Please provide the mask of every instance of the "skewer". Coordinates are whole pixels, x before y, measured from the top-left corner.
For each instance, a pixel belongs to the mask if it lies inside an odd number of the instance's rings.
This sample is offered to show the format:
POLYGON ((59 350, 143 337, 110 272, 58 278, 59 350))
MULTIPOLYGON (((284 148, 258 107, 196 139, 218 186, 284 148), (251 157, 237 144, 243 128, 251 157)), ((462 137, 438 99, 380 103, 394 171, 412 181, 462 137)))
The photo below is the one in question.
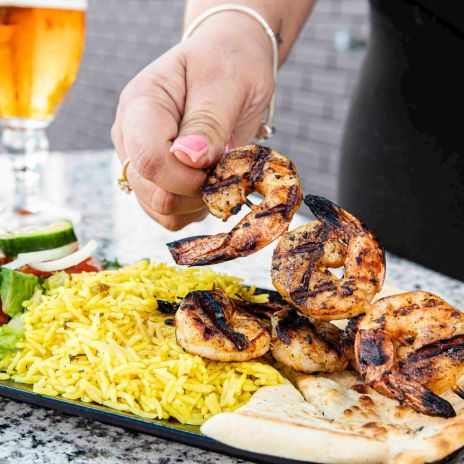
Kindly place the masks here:
POLYGON ((252 210, 257 206, 254 204, 247 198, 245 202, 246 205, 252 210))
POLYGON ((457 383, 452 389, 454 393, 458 395, 461 399, 464 399, 464 391, 461 386, 460 387, 457 383))

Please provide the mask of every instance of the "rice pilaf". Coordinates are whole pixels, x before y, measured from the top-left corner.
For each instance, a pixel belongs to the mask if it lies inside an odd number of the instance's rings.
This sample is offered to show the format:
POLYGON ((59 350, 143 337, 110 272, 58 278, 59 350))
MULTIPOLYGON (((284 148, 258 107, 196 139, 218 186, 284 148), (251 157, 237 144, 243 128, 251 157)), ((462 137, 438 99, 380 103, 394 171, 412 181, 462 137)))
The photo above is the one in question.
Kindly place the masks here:
POLYGON ((17 344, 18 350, 6 356, 0 364, 1 378, 10 378, 16 382, 32 384, 34 392, 88 402, 93 402, 148 418, 159 419, 176 418, 180 423, 200 424, 213 415, 226 411, 233 411, 247 402, 253 393, 262 386, 275 385, 283 382, 283 378, 274 367, 259 361, 232 363, 215 362, 186 353, 175 341, 175 328, 165 323, 171 316, 163 314, 157 310, 157 299, 173 302, 194 290, 222 289, 230 296, 256 302, 266 302, 267 295, 254 295, 254 289, 242 286, 241 279, 215 273, 209 269, 180 269, 143 260, 116 270, 71 275, 62 279, 61 285, 50 285, 45 295, 33 298, 25 303, 27 310, 22 317, 25 327, 25 339, 17 344))

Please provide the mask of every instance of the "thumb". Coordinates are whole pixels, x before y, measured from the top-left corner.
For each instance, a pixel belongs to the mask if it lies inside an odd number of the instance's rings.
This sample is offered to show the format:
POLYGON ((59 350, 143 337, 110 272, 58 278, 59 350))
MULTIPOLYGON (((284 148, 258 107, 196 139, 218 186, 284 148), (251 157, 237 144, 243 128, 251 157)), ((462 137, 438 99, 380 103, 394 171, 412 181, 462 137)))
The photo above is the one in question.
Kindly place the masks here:
POLYGON ((169 151, 174 154, 179 161, 188 166, 196 168, 206 168, 210 166, 214 166, 218 162, 222 155, 224 153, 232 149, 235 145, 235 139, 233 135, 230 136, 227 142, 222 149, 215 149, 206 136, 192 134, 191 135, 179 136, 173 143, 169 151))
POLYGON ((237 103, 241 100, 238 95, 229 88, 216 84, 212 87, 210 82, 208 87, 190 89, 185 106, 185 111, 178 134, 169 151, 180 161, 189 167, 204 168, 217 164, 223 153, 233 146, 233 138, 232 134, 239 117, 241 104, 237 103), (225 97, 225 92, 229 93, 229 98, 225 97))

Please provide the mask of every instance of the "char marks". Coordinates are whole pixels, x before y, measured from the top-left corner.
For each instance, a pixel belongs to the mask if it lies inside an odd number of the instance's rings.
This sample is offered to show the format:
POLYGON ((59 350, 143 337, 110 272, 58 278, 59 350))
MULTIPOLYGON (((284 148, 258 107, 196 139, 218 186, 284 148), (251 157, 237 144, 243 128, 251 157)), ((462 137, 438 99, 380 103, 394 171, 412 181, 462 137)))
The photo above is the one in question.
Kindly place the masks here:
POLYGON ((179 306, 179 303, 174 302, 170 302, 163 300, 158 299, 157 302, 158 305, 157 310, 162 313, 165 314, 175 314, 179 306))
POLYGON ((385 297, 375 302, 361 321, 355 341, 355 360, 357 369, 361 374, 364 381, 380 393, 403 402, 419 413, 439 417, 453 417, 455 413, 450 403, 441 398, 440 394, 456 387, 456 382, 464 373, 464 336, 463 332, 464 313, 456 320, 456 309, 435 295, 419 291, 385 297))
POLYGON ((300 190, 298 186, 291 186, 289 190, 288 197, 285 207, 285 219, 289 220, 293 217, 293 212, 298 208, 301 201, 301 195, 300 190))
MULTIPOLYGON (((308 328, 311 330, 315 330, 315 327, 308 318, 297 313, 297 312, 293 307, 284 318, 280 319, 276 326, 276 331, 278 338, 287 344, 291 343, 292 336, 292 332, 293 332, 304 327, 308 328)), ((312 341, 307 341, 310 343, 312 341)))
POLYGON ((410 354, 404 362, 407 363, 413 363, 439 356, 444 356, 453 359, 456 363, 460 363, 464 362, 464 335, 460 334, 448 339, 439 340, 423 346, 410 354))
POLYGON ((193 241, 198 240, 204 239, 210 236, 206 235, 197 235, 199 236, 194 236, 181 239, 171 242, 170 242, 165 245, 169 248, 170 252, 172 250, 174 251, 182 245, 187 244, 193 241))
POLYGON ((232 176, 225 179, 220 180, 215 177, 201 187, 200 192, 203 195, 207 195, 215 192, 223 188, 240 183, 240 179, 236 176, 232 176), (214 179, 217 182, 210 182, 214 179))
POLYGON ((424 392, 421 396, 422 403, 428 414, 439 417, 448 418, 455 417, 456 413, 452 405, 447 401, 432 392, 428 388, 424 387, 424 392))
POLYGON ((300 183, 291 161, 268 147, 251 145, 231 150, 224 155, 216 166, 209 171, 201 191, 202 197, 212 214, 224 221, 239 212, 243 204, 247 204, 251 210, 233 229, 226 233, 208 236, 188 238, 168 244, 170 252, 177 264, 193 266, 218 263, 249 255, 269 244, 285 232, 302 199, 300 183), (255 191, 264 197, 259 205, 253 205, 247 200, 247 196, 255 191))
POLYGON ((362 337, 361 350, 360 348, 359 358, 361 365, 380 366, 384 365, 388 360, 389 358, 385 350, 386 342, 384 332, 379 330, 374 333, 361 329, 359 332, 362 337))
MULTIPOLYGON (((232 330, 227 323, 222 305, 220 304, 214 299, 209 291, 197 291, 190 294, 193 302, 198 308, 200 308, 209 319, 217 330, 221 332, 226 338, 230 340, 239 351, 246 349, 249 345, 242 333, 241 334, 232 330)), ((234 304, 233 300, 229 300, 231 304, 234 304)), ((204 335, 208 337, 209 333, 204 335)))
POLYGON ((257 144, 253 156, 254 160, 253 165, 251 172, 251 181, 253 188, 256 182, 261 181, 264 175, 266 163, 270 160, 272 151, 270 147, 261 146, 257 144))
POLYGON ((339 220, 340 215, 338 210, 334 204, 329 200, 325 198, 315 195, 310 194, 305 196, 304 202, 310 209, 316 217, 320 220, 326 221, 338 229, 343 228, 339 220))

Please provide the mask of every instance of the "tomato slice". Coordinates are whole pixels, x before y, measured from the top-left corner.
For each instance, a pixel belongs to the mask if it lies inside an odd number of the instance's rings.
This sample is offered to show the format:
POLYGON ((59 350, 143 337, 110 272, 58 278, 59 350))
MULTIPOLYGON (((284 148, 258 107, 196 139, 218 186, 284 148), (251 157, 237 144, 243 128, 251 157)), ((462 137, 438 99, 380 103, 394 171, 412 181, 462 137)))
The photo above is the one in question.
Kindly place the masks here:
MULTIPOLYGON (((104 266, 95 257, 90 257, 82 262, 76 265, 63 270, 65 272, 69 273, 69 274, 85 272, 98 272, 104 270, 104 266)), ((45 272, 37 270, 29 266, 24 266, 18 271, 28 274, 32 274, 37 276, 46 278, 51 276, 54 273, 50 272, 45 272)))
POLYGON ((98 272, 104 270, 104 266, 97 259, 93 257, 89 257, 89 258, 85 260, 77 265, 76 265, 63 270, 70 274, 74 273, 89 272, 98 272))
POLYGON ((2 304, 0 299, 0 325, 2 325, 8 323, 9 319, 8 315, 4 313, 2 309, 2 304))
MULTIPOLYGON (((94 257, 90 257, 85 260, 77 265, 64 269, 64 271, 70 274, 76 273, 87 272, 98 272, 104 270, 103 264, 94 257)), ((28 274, 32 274, 38 277, 42 277, 46 278, 50 277, 54 273, 50 272, 43 272, 26 265, 20 268, 19 271, 28 274)), ((8 323, 9 319, 8 315, 2 311, 1 299, 0 301, 0 325, 8 323)), ((1 260, 0 264, 4 264, 12 260, 7 258, 6 258, 1 260)))
POLYGON ((51 276, 53 274, 50 272, 43 272, 33 268, 27 265, 25 265, 18 269, 18 272, 21 272, 26 274, 30 274, 34 275, 38 277, 42 277, 47 278, 51 276))

